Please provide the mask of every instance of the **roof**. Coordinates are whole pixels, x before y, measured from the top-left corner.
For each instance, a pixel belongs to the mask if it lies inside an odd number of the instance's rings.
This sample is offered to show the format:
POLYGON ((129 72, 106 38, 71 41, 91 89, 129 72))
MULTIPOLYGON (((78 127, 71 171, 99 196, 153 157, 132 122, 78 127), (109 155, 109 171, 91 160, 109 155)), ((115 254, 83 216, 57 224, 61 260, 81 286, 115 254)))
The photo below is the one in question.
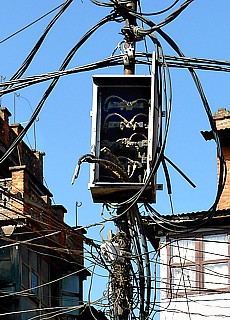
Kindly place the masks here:
POLYGON ((217 210, 212 213, 211 211, 202 211, 198 212, 184 213, 173 215, 163 215, 158 217, 154 217, 154 220, 150 217, 142 217, 143 224, 145 229, 145 233, 155 248, 157 246, 156 242, 160 237, 169 233, 171 234, 176 233, 178 234, 177 229, 175 226, 184 227, 184 234, 201 228, 209 229, 218 228, 230 228, 230 209, 226 209, 224 210, 217 210), (169 223, 171 226, 169 227, 169 223))
MULTIPOLYGON (((172 214, 164 215, 163 217, 171 221, 188 221, 192 219, 201 217, 208 213, 209 211, 202 210, 204 211, 192 212, 188 213, 172 214)), ((225 217, 229 217, 230 219, 230 209, 226 209, 224 210, 216 210, 214 214, 213 218, 218 219, 225 217)))

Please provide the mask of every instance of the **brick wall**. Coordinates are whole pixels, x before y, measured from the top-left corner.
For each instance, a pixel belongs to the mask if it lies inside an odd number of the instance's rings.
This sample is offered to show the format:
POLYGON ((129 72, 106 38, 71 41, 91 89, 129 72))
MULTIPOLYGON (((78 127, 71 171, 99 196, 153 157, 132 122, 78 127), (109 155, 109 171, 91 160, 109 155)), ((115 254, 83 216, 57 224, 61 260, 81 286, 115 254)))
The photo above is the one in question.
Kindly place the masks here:
MULTIPOLYGON (((217 130, 221 130, 221 135, 225 137, 224 141, 225 141, 224 145, 222 145, 222 149, 224 158, 226 162, 227 172, 227 176, 225 185, 218 205, 218 209, 220 210, 229 209, 230 207, 230 137, 226 136, 229 135, 229 131, 224 131, 225 129, 229 129, 230 127, 230 113, 227 109, 223 108, 221 108, 215 113, 214 117, 213 117, 216 123, 217 130)), ((219 163, 218 165, 218 173, 219 171, 219 163)))
MULTIPOLYGON (((28 170, 38 179, 40 183, 43 183, 43 158, 45 154, 44 152, 39 152, 30 148, 22 140, 12 154, 14 159, 14 163, 19 166, 26 165, 28 170)), ((21 132, 23 130, 23 126, 20 124, 9 124, 9 119, 11 115, 7 108, 3 107, 5 108, 0 108, 0 146, 2 150, 7 150, 16 138, 21 132)), ((6 151, 1 151, 4 152, 6 151)))
MULTIPOLYGON (((45 227, 64 230, 51 238, 64 247, 76 250, 76 254, 73 258, 80 264, 84 264, 83 256, 83 230, 79 231, 79 234, 72 233, 66 234, 67 225, 64 222, 64 214, 68 211, 61 205, 52 205, 50 197, 53 196, 43 183, 43 157, 45 153, 30 149, 22 140, 12 155, 5 160, 4 165, 0 169, 0 183, 7 183, 11 186, 2 190, 5 192, 4 196, 8 196, 9 200, 5 207, 1 206, 0 220, 15 220, 30 216, 33 220, 27 219, 28 225, 34 230, 40 229, 45 227), (78 250, 82 252, 78 255, 78 250)), ((0 108, 0 152, 4 153, 24 128, 19 124, 9 124, 10 113, 7 108, 0 108)))
POLYGON ((15 215, 15 219, 17 217, 22 218, 24 214, 28 214, 28 207, 27 209, 25 202, 22 200, 28 196, 28 176, 26 171, 26 167, 25 165, 23 166, 19 166, 11 167, 9 168, 12 173, 12 183, 11 192, 14 196, 11 201, 13 210, 15 215))
POLYGON ((230 111, 229 111, 225 108, 219 108, 217 112, 214 114, 213 119, 215 120, 217 129, 219 130, 223 129, 230 128, 230 111))

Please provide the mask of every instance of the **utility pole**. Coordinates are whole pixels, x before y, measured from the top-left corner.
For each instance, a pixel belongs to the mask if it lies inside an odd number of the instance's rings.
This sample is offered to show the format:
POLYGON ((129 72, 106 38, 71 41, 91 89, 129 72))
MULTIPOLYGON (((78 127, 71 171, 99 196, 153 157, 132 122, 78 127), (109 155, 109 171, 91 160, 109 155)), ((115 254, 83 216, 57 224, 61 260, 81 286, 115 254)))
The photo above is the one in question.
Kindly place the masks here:
POLYGON ((150 265, 148 257, 148 249, 137 202, 155 202, 155 192, 150 183, 154 178, 152 170, 154 119, 154 109, 155 103, 152 76, 133 76, 135 72, 135 43, 141 39, 134 31, 138 28, 134 12, 137 12, 137 0, 114 1, 115 12, 124 19, 125 23, 121 30, 124 37, 124 52, 123 56, 124 76, 93 76, 94 90, 92 117, 92 155, 84 155, 78 165, 84 161, 91 163, 90 186, 94 202, 103 202, 108 203, 108 211, 111 203, 116 203, 117 213, 113 220, 117 229, 115 235, 109 230, 107 241, 103 240, 101 246, 101 252, 106 262, 110 263, 110 273, 108 287, 108 300, 110 308, 110 320, 127 320, 136 319, 139 312, 139 319, 143 320, 149 317, 151 285, 150 265))
MULTIPOLYGON (((126 206, 122 206, 117 212, 118 216, 121 215, 121 217, 116 220, 117 231, 115 239, 119 247, 119 251, 123 258, 117 259, 113 266, 112 271, 111 284, 111 288, 113 292, 114 299, 113 303, 114 307, 113 313, 113 320, 128 320, 131 310, 132 302, 132 288, 130 274, 131 266, 130 257, 130 236, 129 229, 130 215, 132 214, 131 210, 127 210, 126 206), (123 211, 125 213, 122 215, 123 211)), ((124 51, 124 75, 133 75, 135 72, 135 38, 134 34, 130 31, 130 27, 136 25, 136 18, 128 14, 125 20, 125 25, 122 31, 125 37, 124 51)), ((133 0, 126 4, 126 8, 136 12, 137 4, 137 0, 133 0)))
MULTIPOLYGON (((125 37, 125 41, 126 41, 124 45, 125 50, 124 67, 124 74, 127 75, 133 75, 135 72, 135 38, 134 34, 130 32, 130 26, 135 26, 136 24, 136 19, 134 16, 128 15, 130 16, 126 18, 125 23, 125 27, 123 28, 123 32, 125 37)), ((126 5, 127 9, 134 11, 136 11, 137 7, 137 0, 132 0, 126 5)))
MULTIPOLYGON (((113 320, 128 320, 130 312, 132 294, 131 290, 130 275, 130 261, 129 257, 130 249, 130 237, 129 233, 127 213, 115 222, 117 226, 117 231, 115 236, 113 240, 118 245, 119 249, 119 256, 113 264, 112 269, 111 284, 111 288, 113 299, 112 298, 113 306, 113 314, 112 316, 113 320)), ((117 211, 118 215, 124 211, 124 207, 117 211)))

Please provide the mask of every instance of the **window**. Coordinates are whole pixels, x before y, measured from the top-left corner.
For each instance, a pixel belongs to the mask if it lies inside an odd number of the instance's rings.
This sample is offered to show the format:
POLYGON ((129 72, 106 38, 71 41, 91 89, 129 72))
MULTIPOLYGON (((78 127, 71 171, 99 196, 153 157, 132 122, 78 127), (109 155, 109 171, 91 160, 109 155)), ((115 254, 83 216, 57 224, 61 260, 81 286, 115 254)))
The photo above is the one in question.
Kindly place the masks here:
POLYGON ((72 307, 73 309, 73 311, 72 312, 68 312, 68 315, 79 315, 79 310, 78 305, 79 307, 80 287, 80 280, 79 276, 75 275, 73 275, 68 277, 67 277, 62 280, 62 306, 65 307, 72 307))
POLYGON ((33 250, 29 250, 29 255, 30 269, 31 267, 30 274, 30 282, 31 292, 36 295, 40 294, 39 293, 39 291, 37 287, 39 286, 39 282, 38 273, 39 272, 38 267, 38 255, 37 253, 32 251, 33 250))
POLYGON ((224 288, 228 288, 228 278, 229 270, 228 263, 229 265, 228 252, 228 234, 218 234, 216 235, 209 235, 203 237, 203 246, 204 250, 203 257, 204 286, 204 288, 209 289, 224 288))
POLYGON ((46 306, 50 306, 50 292, 49 285, 44 285, 47 283, 43 281, 43 283, 42 281, 43 287, 41 288, 42 290, 42 303, 46 306))
POLYGON ((14 278, 12 273, 13 271, 13 264, 11 250, 14 250, 9 247, 4 247, 7 242, 6 243, 2 241, 1 242, 0 244, 3 245, 3 249, 2 247, 0 250, 0 282, 1 286, 6 286, 13 282, 14 281, 13 278, 14 278))
MULTIPOLYGON (((42 284, 44 284, 48 283, 50 278, 49 271, 49 264, 43 259, 41 259, 41 274, 42 284)), ((42 299, 42 304, 46 306, 50 306, 50 285, 45 285, 41 287, 42 299)))
POLYGON ((29 288, 29 267, 23 263, 22 264, 21 280, 22 285, 25 289, 29 288))
POLYGON ((20 245, 19 249, 20 247, 21 265, 21 285, 22 285, 24 289, 28 289, 30 285, 30 276, 29 259, 29 254, 27 245, 21 244, 20 245))
POLYGON ((39 255, 31 250, 25 245, 20 245, 21 263, 21 284, 25 290, 31 288, 31 293, 38 298, 39 293, 39 289, 38 287, 41 282, 40 283, 39 276, 39 261, 40 263, 39 255))
POLYGON ((190 238, 174 239, 170 239, 170 245, 168 249, 168 293, 175 295, 183 295, 189 293, 198 292, 202 293, 209 292, 213 292, 213 290, 218 290, 225 291, 230 289, 229 284, 230 271, 229 264, 229 235, 226 233, 219 233, 217 234, 197 234, 196 237, 190 238))
POLYGON ((37 295, 38 293, 38 287, 37 289, 38 285, 38 276, 33 270, 31 273, 31 289, 32 287, 31 291, 35 294, 37 295))
POLYGON ((195 260, 195 244, 194 239, 183 239, 181 240, 175 240, 174 243, 171 244, 172 258, 172 262, 175 263, 180 263, 182 258, 185 261, 190 262, 194 262, 195 260))
POLYGON ((196 289, 196 279, 195 256, 195 239, 191 238, 192 239, 182 239, 178 240, 176 239, 171 242, 170 247, 170 264, 172 267, 170 270, 170 278, 171 288, 175 294, 175 292, 179 294, 185 292, 185 290, 192 290, 196 289))

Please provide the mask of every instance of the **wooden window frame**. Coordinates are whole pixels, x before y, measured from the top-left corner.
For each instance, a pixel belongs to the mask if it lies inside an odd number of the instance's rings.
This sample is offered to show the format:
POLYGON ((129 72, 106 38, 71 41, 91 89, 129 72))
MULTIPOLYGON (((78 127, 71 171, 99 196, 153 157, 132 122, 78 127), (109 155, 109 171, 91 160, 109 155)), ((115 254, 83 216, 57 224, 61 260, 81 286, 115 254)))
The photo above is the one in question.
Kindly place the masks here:
POLYGON ((213 230, 211 231, 197 232, 192 235, 188 234, 181 236, 168 237, 167 240, 168 245, 167 246, 167 296, 171 298, 173 297, 198 294, 210 294, 222 292, 230 292, 230 230, 213 230), (195 270, 196 274, 195 277, 196 281, 196 285, 194 289, 187 288, 187 289, 179 292, 175 292, 172 286, 172 274, 171 269, 181 267, 181 263, 172 263, 172 243, 175 243, 175 241, 185 240, 186 239, 190 240, 194 239, 195 243, 195 262, 185 262, 184 266, 188 267, 191 266, 195 266, 195 270), (223 288, 205 289, 204 284, 204 265, 210 264, 227 263, 228 263, 228 286, 223 288), (227 234, 228 256, 227 258, 211 260, 204 261, 204 254, 203 237, 211 235, 219 235, 221 234, 227 234))

